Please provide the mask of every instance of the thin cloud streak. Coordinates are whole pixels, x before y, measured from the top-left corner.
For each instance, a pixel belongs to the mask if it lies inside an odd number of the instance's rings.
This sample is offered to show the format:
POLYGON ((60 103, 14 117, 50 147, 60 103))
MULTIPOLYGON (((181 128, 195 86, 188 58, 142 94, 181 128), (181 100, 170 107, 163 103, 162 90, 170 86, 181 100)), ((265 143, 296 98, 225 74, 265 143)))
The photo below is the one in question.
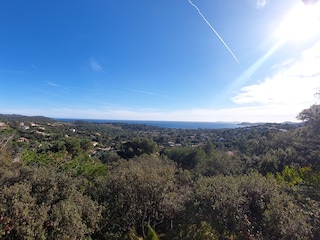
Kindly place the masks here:
POLYGON ((0 69, 0 73, 11 74, 25 74, 28 72, 17 70, 3 69, 0 69))
POLYGON ((97 63, 94 59, 90 59, 90 65, 91 69, 95 72, 104 72, 104 71, 100 64, 97 63))
POLYGON ((145 91, 141 90, 131 90, 134 92, 148 95, 157 96, 167 98, 168 96, 152 92, 145 91))
POLYGON ((46 81, 47 84, 52 87, 59 87, 59 85, 55 83, 50 81, 46 81))
POLYGON ((237 58, 233 52, 228 46, 226 43, 219 34, 209 22, 206 18, 202 13, 198 7, 190 0, 187 1, 196 9, 198 13, 202 18, 215 34, 226 48, 232 56, 237 63, 239 63, 238 59, 237 58))

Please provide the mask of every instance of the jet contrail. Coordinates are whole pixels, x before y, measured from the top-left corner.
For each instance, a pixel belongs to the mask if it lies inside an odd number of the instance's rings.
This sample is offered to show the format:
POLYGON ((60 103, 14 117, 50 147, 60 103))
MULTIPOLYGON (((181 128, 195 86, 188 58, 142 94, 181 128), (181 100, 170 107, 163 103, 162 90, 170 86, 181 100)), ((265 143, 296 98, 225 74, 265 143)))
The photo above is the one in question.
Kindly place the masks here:
POLYGON ((227 49, 232 56, 235 60, 238 64, 239 62, 236 56, 235 55, 225 42, 219 34, 213 27, 206 18, 201 12, 199 8, 190 0, 187 1, 198 11, 198 13, 203 19, 206 23, 216 35, 223 44, 227 49))

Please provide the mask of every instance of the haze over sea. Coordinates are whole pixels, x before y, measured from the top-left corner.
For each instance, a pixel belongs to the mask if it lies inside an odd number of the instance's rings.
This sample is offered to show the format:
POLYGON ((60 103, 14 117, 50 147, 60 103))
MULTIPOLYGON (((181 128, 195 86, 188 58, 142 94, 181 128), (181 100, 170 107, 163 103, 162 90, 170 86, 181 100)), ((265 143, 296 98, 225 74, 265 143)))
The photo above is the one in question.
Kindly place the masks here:
POLYGON ((239 125, 239 123, 237 122, 194 122, 172 121, 157 121, 135 120, 115 120, 83 119, 74 119, 60 118, 56 118, 56 120, 64 122, 84 121, 88 122, 101 123, 120 123, 137 124, 141 124, 151 126, 166 128, 188 129, 215 129, 232 128, 236 128, 243 127, 243 125, 239 125))

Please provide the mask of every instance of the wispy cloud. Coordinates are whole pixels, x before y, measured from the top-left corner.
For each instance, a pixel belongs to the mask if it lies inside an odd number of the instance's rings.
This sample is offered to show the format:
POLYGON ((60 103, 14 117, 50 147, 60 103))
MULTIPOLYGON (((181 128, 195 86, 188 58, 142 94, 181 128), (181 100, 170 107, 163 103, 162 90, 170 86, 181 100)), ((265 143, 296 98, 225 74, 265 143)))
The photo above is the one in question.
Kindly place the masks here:
POLYGON ((267 3, 267 0, 256 0, 256 6, 259 8, 264 8, 267 3))
POLYGON ((101 65, 95 60, 91 58, 89 62, 91 69, 95 72, 104 72, 104 71, 101 65))
POLYGON ((237 58, 233 52, 226 43, 220 35, 210 23, 202 13, 198 7, 190 0, 187 1, 196 9, 198 13, 202 18, 205 22, 215 34, 219 39, 222 43, 232 56, 237 63, 239 63, 239 62, 237 58))
POLYGON ((60 87, 60 85, 50 81, 46 81, 47 84, 52 87, 60 87))
POLYGON ((27 72, 21 70, 17 70, 5 69, 0 69, 0 73, 11 74, 26 74, 27 72))
POLYGON ((154 96, 165 97, 165 98, 168 97, 168 96, 153 92, 146 91, 142 90, 137 90, 133 89, 132 91, 134 92, 143 94, 148 95, 154 96))

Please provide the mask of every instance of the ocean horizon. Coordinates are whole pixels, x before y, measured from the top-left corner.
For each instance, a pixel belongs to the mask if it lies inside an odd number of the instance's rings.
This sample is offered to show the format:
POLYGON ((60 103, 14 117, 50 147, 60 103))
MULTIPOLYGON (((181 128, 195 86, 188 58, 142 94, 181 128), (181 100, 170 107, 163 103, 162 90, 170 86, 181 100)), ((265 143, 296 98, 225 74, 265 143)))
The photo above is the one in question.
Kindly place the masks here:
POLYGON ((240 125, 240 122, 196 122, 172 121, 168 121, 134 120, 115 120, 93 119, 83 119, 61 118, 55 118, 55 120, 63 122, 70 122, 81 121, 97 123, 117 123, 138 124, 159 127, 163 128, 182 129, 222 129, 226 128, 230 129, 244 127, 243 125, 240 125))

